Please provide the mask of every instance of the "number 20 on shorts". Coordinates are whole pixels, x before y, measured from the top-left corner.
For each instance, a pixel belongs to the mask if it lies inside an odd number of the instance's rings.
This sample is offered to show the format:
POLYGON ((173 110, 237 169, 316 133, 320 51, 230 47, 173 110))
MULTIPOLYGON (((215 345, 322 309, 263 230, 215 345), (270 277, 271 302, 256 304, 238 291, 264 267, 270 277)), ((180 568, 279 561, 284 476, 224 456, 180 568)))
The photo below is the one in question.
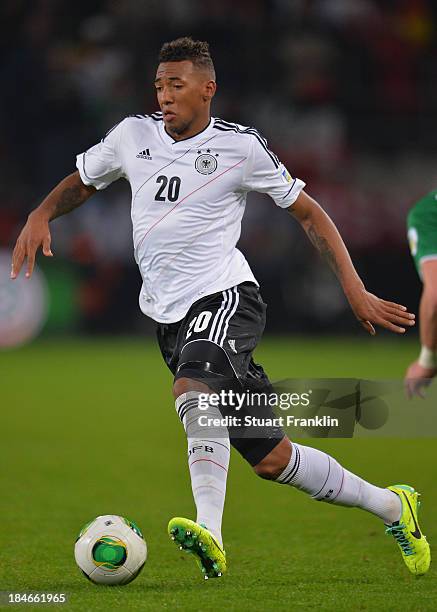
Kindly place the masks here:
POLYGON ((208 327, 212 314, 210 311, 203 311, 198 315, 197 315, 190 321, 186 336, 186 340, 191 336, 193 332, 198 333, 204 331, 208 327))

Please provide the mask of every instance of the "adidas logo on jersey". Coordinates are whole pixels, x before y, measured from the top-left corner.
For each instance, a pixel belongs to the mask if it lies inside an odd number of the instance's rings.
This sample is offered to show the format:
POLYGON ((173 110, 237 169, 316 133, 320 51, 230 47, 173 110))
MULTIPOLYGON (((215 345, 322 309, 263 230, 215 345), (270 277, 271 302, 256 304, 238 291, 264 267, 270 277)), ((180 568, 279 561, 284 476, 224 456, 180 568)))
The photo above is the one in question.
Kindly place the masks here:
POLYGON ((150 150, 148 148, 143 150, 138 154, 135 156, 138 158, 150 160, 152 160, 152 158, 150 154, 150 150))

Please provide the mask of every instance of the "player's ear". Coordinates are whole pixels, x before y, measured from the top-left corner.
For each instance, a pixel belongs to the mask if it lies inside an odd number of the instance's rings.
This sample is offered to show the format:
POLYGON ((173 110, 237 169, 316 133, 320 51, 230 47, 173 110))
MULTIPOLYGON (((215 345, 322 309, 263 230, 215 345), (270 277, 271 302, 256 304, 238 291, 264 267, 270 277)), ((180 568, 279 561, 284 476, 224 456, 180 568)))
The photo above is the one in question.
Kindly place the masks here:
POLYGON ((211 100, 215 94, 217 86, 214 80, 210 80, 205 83, 204 89, 203 98, 205 102, 211 100))

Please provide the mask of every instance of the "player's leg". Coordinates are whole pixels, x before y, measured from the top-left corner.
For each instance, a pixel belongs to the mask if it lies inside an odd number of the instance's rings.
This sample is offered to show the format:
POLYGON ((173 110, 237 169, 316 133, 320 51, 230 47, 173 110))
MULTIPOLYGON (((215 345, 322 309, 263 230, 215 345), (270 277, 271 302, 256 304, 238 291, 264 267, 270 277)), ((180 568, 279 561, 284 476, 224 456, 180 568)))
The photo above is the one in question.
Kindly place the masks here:
POLYGON ((199 425, 200 419, 221 419, 221 415, 217 407, 208 403, 208 396, 212 391, 207 385, 198 380, 186 377, 176 379, 173 389, 178 413, 186 431, 188 447, 188 462, 193 496, 197 512, 196 521, 181 517, 175 517, 169 522, 168 529, 170 536, 180 548, 194 554, 205 578, 221 576, 226 570, 226 559, 223 547, 221 529, 226 490, 226 484, 230 452, 229 436, 226 427, 218 425, 211 427, 199 425))
POLYGON ((229 434, 226 427, 216 423, 208 426, 208 422, 220 420, 222 416, 217 405, 209 402, 208 397, 213 389, 215 393, 237 381, 236 374, 228 357, 219 340, 221 332, 237 309, 239 302, 237 288, 206 297, 194 304, 180 325, 173 353, 172 363, 175 379, 173 390, 177 412, 186 432, 188 444, 188 462, 197 516, 195 522, 178 517, 169 522, 169 533, 181 547, 194 552, 206 577, 220 576, 225 570, 226 565, 222 542, 221 526, 226 490, 226 483, 230 452, 229 434))
POLYGON ((419 201, 410 211, 407 218, 408 239, 411 253, 419 276, 423 284, 419 313, 421 348, 420 356, 410 363, 405 375, 405 389, 409 396, 423 396, 432 379, 437 375, 436 348, 436 330, 437 290, 437 190, 430 193, 419 201))
MULTIPOLYGON (((209 443, 204 443, 200 439, 205 437, 202 432, 197 432, 195 415, 198 411, 198 398, 210 392, 209 387, 204 382, 188 377, 179 377, 174 381, 173 390, 176 410, 187 434, 188 448, 188 459, 192 484, 193 494, 197 509, 197 520, 210 526, 217 539, 222 543, 221 532, 221 524, 226 486, 226 477, 229 460, 229 436, 226 429, 220 429, 220 439, 216 440, 208 435, 209 443), (214 456, 214 462, 206 461, 214 456)), ((163 358, 173 375, 179 376, 178 371, 181 354, 180 345, 186 337, 186 320, 173 324, 158 324, 157 331, 158 342, 163 358)), ((215 408, 211 407, 207 414, 212 417, 222 416, 215 408)), ((183 353, 189 357, 189 352, 183 353)))
POLYGON ((429 570, 430 558, 429 546, 418 526, 418 494, 408 485, 397 485, 387 488, 378 487, 368 482, 344 468, 331 456, 317 449, 292 442, 285 436, 273 450, 254 466, 255 472, 261 477, 297 488, 309 494, 315 500, 364 509, 382 519, 387 527, 387 532, 394 536, 399 545, 405 562, 409 570, 417 576, 429 570))
POLYGON ((230 451, 229 435, 226 427, 218 425, 214 427, 202 426, 198 423, 201 417, 206 424, 207 419, 221 419, 221 414, 217 407, 208 403, 207 398, 212 391, 204 382, 185 377, 175 380, 173 388, 177 412, 186 432, 188 445, 188 465, 190 473, 192 491, 197 513, 196 522, 207 527, 222 547, 223 543, 221 529, 226 489, 227 474, 229 465, 230 451), (198 405, 201 398, 202 404, 198 405))
POLYGON ((265 319, 265 306, 259 296, 258 287, 251 282, 242 284, 204 298, 194 304, 180 326, 174 353, 178 356, 175 377, 174 391, 177 412, 184 426, 188 440, 189 466, 194 497, 197 509, 197 523, 205 523, 220 545, 222 545, 221 524, 226 488, 226 479, 229 462, 230 442, 228 427, 216 423, 223 417, 222 406, 208 402, 205 394, 212 390, 216 393, 236 388, 241 389, 240 378, 246 375, 251 353, 264 329, 265 319), (203 393, 203 406, 199 408, 199 401, 203 393))
MULTIPOLYGON (((173 390, 176 410, 187 434, 188 448, 188 458, 194 499, 196 504, 198 520, 209 525, 221 544, 221 522, 226 484, 226 476, 229 459, 229 436, 226 429, 221 429, 219 442, 214 440, 205 445, 201 440, 204 436, 195 430, 196 420, 194 416, 198 409, 198 397, 211 391, 205 383, 193 378, 178 378, 174 381, 173 390), (218 470, 216 457, 220 460, 222 469, 218 470), (215 463, 206 461, 214 455, 215 463), (209 476, 213 471, 213 477, 209 476)), ((180 346, 187 334, 186 327, 187 322, 185 319, 177 323, 171 324, 158 324, 157 331, 157 337, 162 356, 173 375, 179 376, 181 351, 180 346)), ((207 411, 210 416, 216 417, 221 415, 214 407, 207 411)))
POLYGON ((254 471, 261 477, 274 480, 280 484, 287 484, 305 492, 316 500, 347 506, 362 508, 374 514, 380 518, 388 525, 400 519, 401 511, 401 505, 398 495, 388 489, 375 486, 362 479, 341 466, 333 457, 318 449, 291 442, 289 438, 285 437, 264 459, 254 466, 254 471))

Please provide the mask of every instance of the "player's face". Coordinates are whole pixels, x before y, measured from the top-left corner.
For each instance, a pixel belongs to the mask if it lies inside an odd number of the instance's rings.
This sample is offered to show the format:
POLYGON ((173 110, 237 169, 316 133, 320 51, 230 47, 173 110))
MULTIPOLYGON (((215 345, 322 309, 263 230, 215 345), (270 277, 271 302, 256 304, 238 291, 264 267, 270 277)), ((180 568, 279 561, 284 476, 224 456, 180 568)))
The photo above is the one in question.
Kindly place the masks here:
POLYGON ((168 132, 179 136, 184 135, 193 128, 197 129, 197 124, 205 119, 205 114, 209 121, 209 108, 211 100, 215 92, 215 83, 207 72, 194 66, 192 62, 184 60, 179 62, 166 62, 159 64, 156 75, 155 84, 158 102, 162 112, 165 126, 168 132))

